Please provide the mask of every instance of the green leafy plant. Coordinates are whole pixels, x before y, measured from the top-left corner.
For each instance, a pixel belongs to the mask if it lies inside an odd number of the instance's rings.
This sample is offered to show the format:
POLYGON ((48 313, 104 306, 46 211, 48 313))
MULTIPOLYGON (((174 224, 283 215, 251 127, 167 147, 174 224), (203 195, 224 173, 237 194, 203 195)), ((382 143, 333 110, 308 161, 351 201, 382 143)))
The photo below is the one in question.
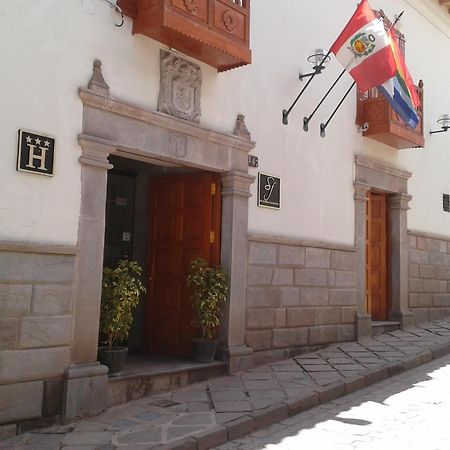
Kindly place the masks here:
POLYGON ((224 270, 220 267, 213 268, 202 258, 195 258, 190 263, 187 278, 187 286, 193 287, 192 301, 192 305, 195 315, 194 323, 202 328, 202 339, 214 339, 216 329, 220 322, 222 303, 226 301, 228 293, 228 277, 224 270))
POLYGON ((139 278, 142 273, 142 269, 136 261, 119 260, 117 267, 113 269, 105 267, 103 271, 101 308, 100 321, 100 332, 106 339, 109 351, 113 346, 126 340, 133 320, 133 310, 138 306, 140 294, 147 292, 139 278))

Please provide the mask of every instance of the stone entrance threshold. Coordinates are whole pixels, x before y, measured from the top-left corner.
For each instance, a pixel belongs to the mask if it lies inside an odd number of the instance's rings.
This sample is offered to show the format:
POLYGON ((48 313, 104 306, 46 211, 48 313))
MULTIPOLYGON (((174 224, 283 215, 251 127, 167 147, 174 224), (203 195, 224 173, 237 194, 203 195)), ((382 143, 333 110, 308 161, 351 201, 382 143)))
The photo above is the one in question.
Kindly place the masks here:
POLYGON ((168 449, 202 450, 215 447, 254 431, 285 419, 296 414, 450 353, 450 317, 442 320, 394 331, 358 342, 338 344, 316 352, 256 368, 238 375, 223 377, 161 394, 149 396, 125 404, 112 407, 97 416, 82 420, 64 427, 57 427, 19 436, 2 442, 1 449, 29 449, 34 448, 57 449, 102 450, 119 449, 123 450, 168 449))
POLYGON ((192 360, 179 358, 146 356, 128 356, 125 368, 120 376, 112 377, 108 378, 108 406, 118 405, 150 395, 163 392, 167 392, 224 375, 226 371, 226 364, 218 361, 206 364, 193 362, 192 360))

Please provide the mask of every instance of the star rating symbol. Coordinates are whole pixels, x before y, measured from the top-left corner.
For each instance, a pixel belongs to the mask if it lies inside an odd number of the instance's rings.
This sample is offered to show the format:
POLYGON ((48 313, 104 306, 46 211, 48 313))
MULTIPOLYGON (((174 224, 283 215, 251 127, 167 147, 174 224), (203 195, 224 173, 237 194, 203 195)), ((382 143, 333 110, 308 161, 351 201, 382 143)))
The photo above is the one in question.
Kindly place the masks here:
POLYGON ((32 142, 32 138, 29 136, 26 137, 26 142, 29 143, 31 143, 32 142))
POLYGON ((36 145, 40 145, 41 144, 41 140, 38 138, 36 138, 35 141, 36 145))
POLYGON ((49 147, 50 143, 50 142, 46 140, 45 142, 44 140, 44 145, 45 147, 49 147))

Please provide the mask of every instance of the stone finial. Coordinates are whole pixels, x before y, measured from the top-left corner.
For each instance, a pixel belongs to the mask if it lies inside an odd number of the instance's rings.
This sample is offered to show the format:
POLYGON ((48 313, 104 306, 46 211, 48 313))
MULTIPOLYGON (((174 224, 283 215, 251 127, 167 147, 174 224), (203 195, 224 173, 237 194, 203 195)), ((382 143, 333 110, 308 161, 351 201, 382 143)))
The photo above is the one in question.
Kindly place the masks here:
POLYGON ((233 132, 234 135, 248 140, 251 140, 251 135, 246 126, 245 121, 245 116, 242 114, 238 114, 234 131, 233 132))
POLYGON ((100 60, 96 59, 93 64, 93 73, 88 85, 88 88, 93 91, 105 95, 109 96, 109 87, 106 83, 103 76, 101 68, 102 64, 100 60))

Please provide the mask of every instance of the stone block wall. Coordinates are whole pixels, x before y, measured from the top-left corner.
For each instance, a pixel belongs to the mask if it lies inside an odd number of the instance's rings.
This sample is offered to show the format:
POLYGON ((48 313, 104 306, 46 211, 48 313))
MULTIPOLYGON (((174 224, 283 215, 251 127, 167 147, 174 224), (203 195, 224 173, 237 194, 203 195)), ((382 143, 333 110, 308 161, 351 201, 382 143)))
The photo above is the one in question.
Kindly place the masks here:
POLYGON ((0 244, 0 424, 13 423, 60 414, 62 397, 62 375, 70 363, 70 346, 72 342, 75 262, 75 249, 69 248, 6 244, 0 244))
POLYGON ((354 318, 356 310, 356 291, 355 250, 351 248, 269 238, 249 237, 249 258, 246 306, 246 344, 258 352, 265 353, 268 359, 275 359, 334 342, 354 340, 355 334, 354 318))
POLYGON ((443 237, 409 232, 409 308, 414 314, 417 323, 425 322, 435 320, 450 315, 450 240, 443 237))

